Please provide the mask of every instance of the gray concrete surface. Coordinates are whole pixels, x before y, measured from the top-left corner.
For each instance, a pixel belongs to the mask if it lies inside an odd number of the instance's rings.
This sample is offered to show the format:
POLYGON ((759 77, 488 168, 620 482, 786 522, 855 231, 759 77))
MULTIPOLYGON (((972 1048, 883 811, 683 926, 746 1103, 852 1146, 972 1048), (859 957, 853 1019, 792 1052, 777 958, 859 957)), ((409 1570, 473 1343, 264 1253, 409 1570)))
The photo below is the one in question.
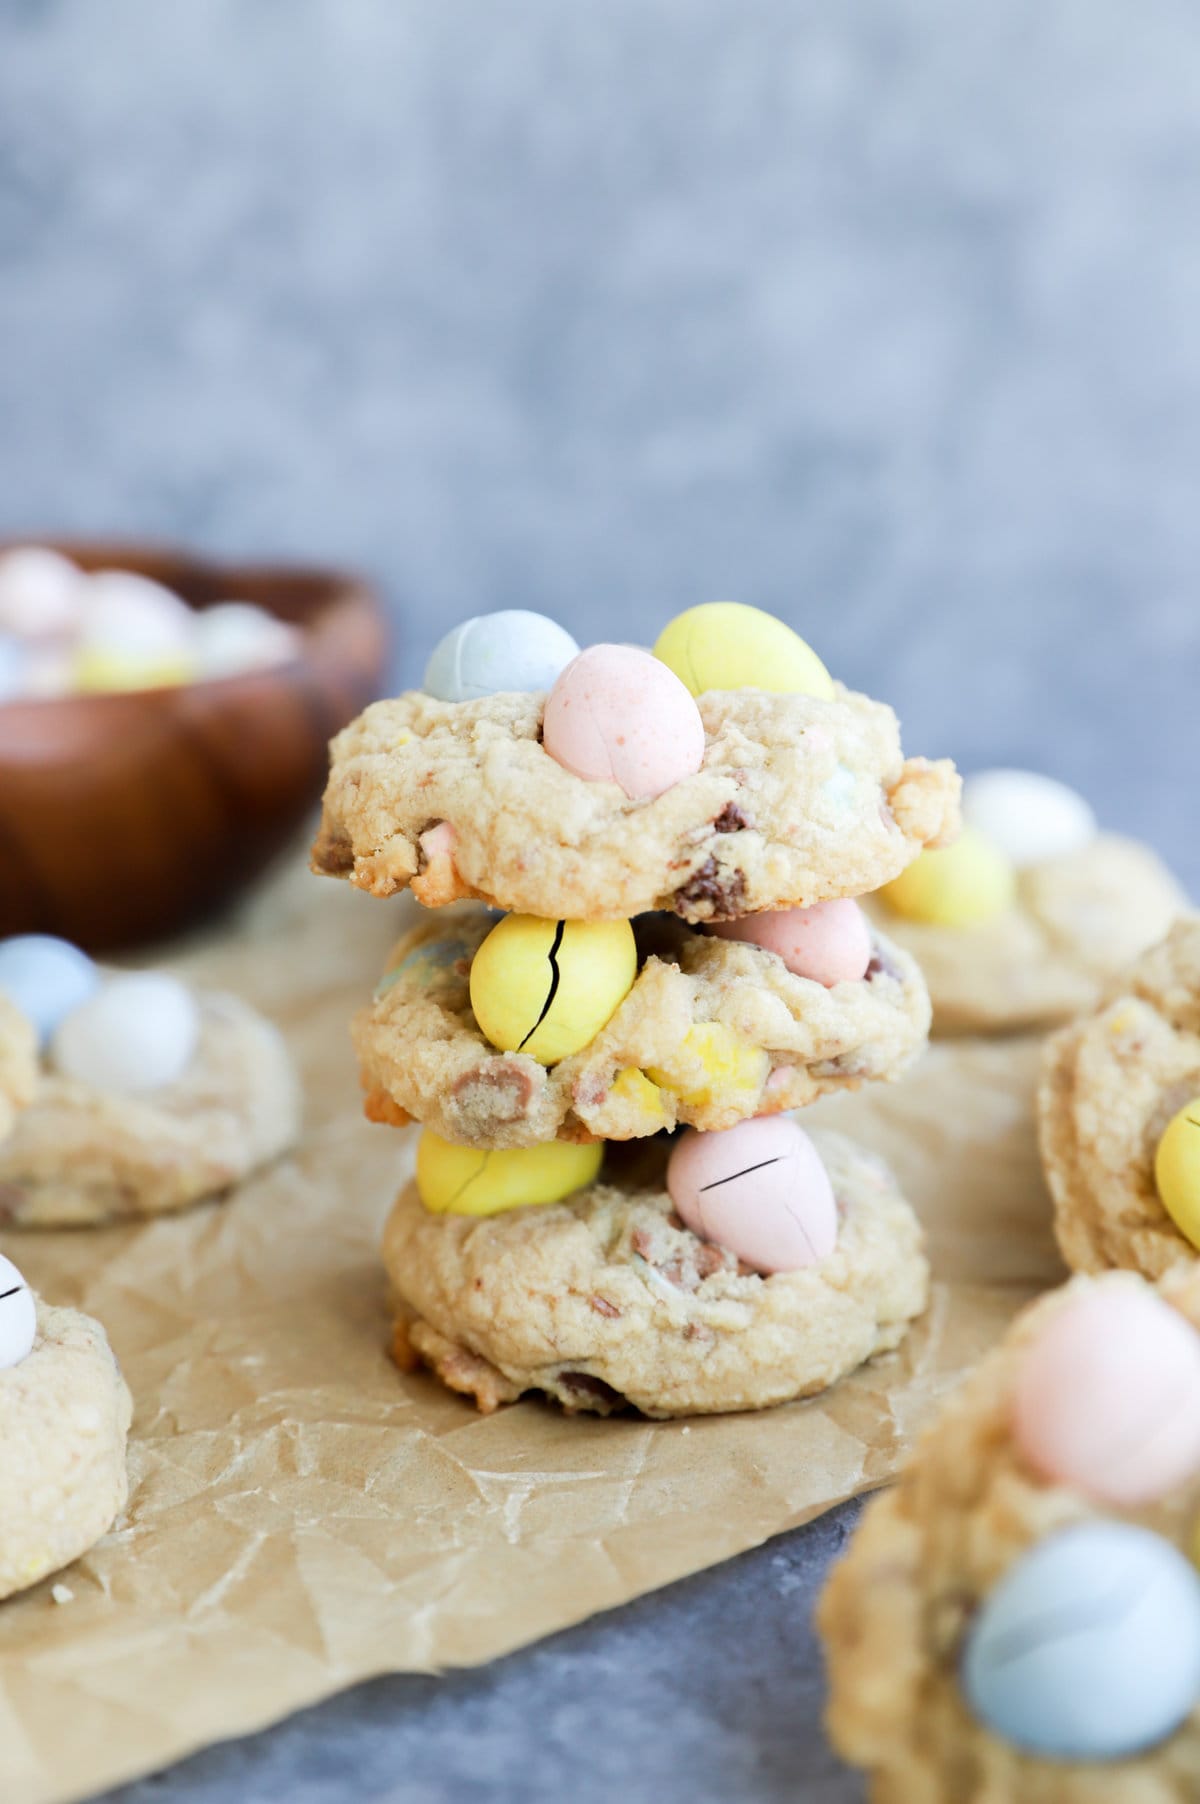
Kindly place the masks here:
POLYGON ((820 1735, 821 1665, 809 1618, 824 1571, 843 1544, 856 1510, 851 1505, 761 1549, 477 1671, 434 1678, 391 1678, 374 1682, 294 1718, 282 1729, 204 1752, 165 1775, 109 1794, 102 1804, 362 1804, 556 1804, 614 1804, 614 1800, 738 1804, 861 1804, 863 1789, 839 1764, 820 1735))
MULTIPOLYGON (((413 679, 439 631, 466 612, 518 603, 556 613, 581 637, 634 637, 693 600, 731 594, 788 615, 841 675, 896 702, 913 746, 976 763, 1029 761, 1087 789, 1108 822, 1152 838, 1196 884, 1200 391, 1200 119, 1194 83, 1200 24, 1190 0, 890 0, 603 0, 189 0, 0 0, 0 528, 154 532, 244 554, 289 552, 362 563, 395 606, 401 674, 413 679)), ((471 1798, 851 1799, 816 1731, 818 1675, 805 1621, 812 1588, 840 1530, 825 1525, 474 1676, 382 1683, 120 1797, 120 1804, 471 1798)))

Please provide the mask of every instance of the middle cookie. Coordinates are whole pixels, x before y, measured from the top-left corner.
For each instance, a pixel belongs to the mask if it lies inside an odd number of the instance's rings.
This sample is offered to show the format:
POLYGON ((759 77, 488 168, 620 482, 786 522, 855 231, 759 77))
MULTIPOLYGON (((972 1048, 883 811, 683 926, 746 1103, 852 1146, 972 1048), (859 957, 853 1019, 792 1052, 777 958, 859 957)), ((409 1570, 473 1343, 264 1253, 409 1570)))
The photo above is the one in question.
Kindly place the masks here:
MULTIPOLYGON (((802 1107, 826 1092, 898 1077, 925 1044, 931 1019, 928 995, 915 961, 872 929, 871 959, 863 978, 826 985, 791 971, 778 954, 757 945, 700 934, 667 915, 643 916, 635 923, 638 967, 631 987, 589 1043, 548 1067, 525 1050, 500 1051, 482 1033, 471 1003, 471 965, 498 917, 481 905, 469 903, 433 912, 398 942, 372 1002, 352 1024, 370 1119, 399 1126, 415 1118, 449 1141, 486 1148, 529 1147, 554 1138, 628 1140, 686 1123, 706 1131, 726 1128, 754 1115, 802 1107)), ((562 977, 558 956, 546 963, 547 990, 562 977)), ((552 951, 554 922, 546 924, 552 951)))

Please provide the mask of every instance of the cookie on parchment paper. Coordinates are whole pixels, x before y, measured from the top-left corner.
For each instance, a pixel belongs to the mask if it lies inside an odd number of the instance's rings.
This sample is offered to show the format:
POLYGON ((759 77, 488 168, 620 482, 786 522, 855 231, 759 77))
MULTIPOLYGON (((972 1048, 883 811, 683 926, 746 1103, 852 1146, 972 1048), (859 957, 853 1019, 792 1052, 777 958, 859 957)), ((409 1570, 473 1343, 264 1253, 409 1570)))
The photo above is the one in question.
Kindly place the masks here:
POLYGON ((471 1395, 484 1413, 531 1391, 555 1398, 569 1411, 611 1412, 630 1406, 653 1418, 762 1408, 819 1392, 869 1359, 897 1347, 928 1301, 929 1273, 919 1223, 883 1163, 838 1134, 818 1133, 812 1136, 832 1181, 839 1217, 838 1242, 829 1257, 803 1270, 761 1276, 683 1226, 662 1184, 665 1148, 648 1148, 626 1173, 615 1170, 560 1204, 515 1209, 485 1218, 426 1212, 412 1184, 401 1193, 384 1231, 383 1256, 396 1301, 396 1354, 401 1364, 425 1363, 451 1388, 471 1395))

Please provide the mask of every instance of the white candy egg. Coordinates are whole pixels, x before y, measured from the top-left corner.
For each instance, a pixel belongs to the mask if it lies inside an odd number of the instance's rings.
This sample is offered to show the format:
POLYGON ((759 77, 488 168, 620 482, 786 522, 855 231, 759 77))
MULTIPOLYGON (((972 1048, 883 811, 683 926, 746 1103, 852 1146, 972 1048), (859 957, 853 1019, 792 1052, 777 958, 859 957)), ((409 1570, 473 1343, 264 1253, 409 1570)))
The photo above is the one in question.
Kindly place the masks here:
POLYGON ((563 669, 579 654, 579 646, 567 631, 547 616, 525 610, 508 610, 474 617, 454 628, 436 646, 425 671, 423 689, 437 699, 456 702, 484 697, 493 693, 550 690, 563 669))
POLYGON ((62 1075, 99 1090, 142 1092, 171 1085, 183 1075, 194 1055, 200 1032, 199 1011, 191 990, 167 973, 147 972, 115 976, 62 1022, 54 1038, 50 1055, 62 1075))
POLYGON ((0 553, 0 629, 31 638, 61 635, 73 632, 79 621, 86 575, 75 565, 57 552, 31 545, 0 553))
POLYGON ((226 677, 287 662, 298 654, 301 636, 294 628, 254 604, 230 600, 200 611, 196 616, 196 650, 200 676, 210 678, 226 677))
POLYGON ((1084 798, 1061 781, 1033 771, 998 768, 977 773, 965 780, 962 802, 964 820, 999 847, 1017 868, 1027 867, 1083 849, 1095 836, 1097 829, 1094 813, 1084 798))
POLYGON ((36 1335, 36 1306, 34 1296, 18 1269, 5 1257, 0 1254, 0 1370, 17 1365, 26 1358, 32 1349, 36 1335))
POLYGON ((81 1006, 96 990, 100 980, 96 966, 86 953, 68 941, 47 935, 26 935, 0 940, 0 990, 33 1024, 44 1047, 66 1016, 81 1006))
POLYGON ((195 634, 195 614, 175 593, 163 585, 130 571, 106 570, 95 573, 88 583, 85 613, 81 625, 81 643, 84 648, 94 648, 146 657, 163 657, 191 650, 195 634))

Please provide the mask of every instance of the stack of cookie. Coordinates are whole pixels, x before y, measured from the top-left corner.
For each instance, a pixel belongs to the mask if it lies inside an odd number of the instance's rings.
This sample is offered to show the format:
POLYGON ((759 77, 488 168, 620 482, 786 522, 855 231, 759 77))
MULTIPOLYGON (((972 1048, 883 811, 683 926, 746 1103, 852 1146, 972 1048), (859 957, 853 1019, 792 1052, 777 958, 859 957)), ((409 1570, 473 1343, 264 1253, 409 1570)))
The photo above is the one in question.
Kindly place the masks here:
POLYGON ((353 1027, 371 1119, 423 1123, 414 1177, 388 1222, 383 1252, 397 1301, 397 1359, 425 1363, 486 1410, 531 1389, 602 1414, 629 1404, 652 1416, 754 1408, 813 1393, 899 1340, 926 1302, 928 1275, 917 1221, 882 1164, 836 1135, 808 1138, 789 1113, 827 1092, 899 1075, 925 1042, 929 1000, 916 964, 869 924, 855 902, 957 829, 958 781, 951 765, 903 758, 892 711, 834 682, 810 648, 782 622, 737 604, 707 604, 672 621, 651 653, 624 645, 578 646, 558 625, 536 614, 502 613, 466 622, 437 646, 421 691, 374 705, 337 737, 313 867, 384 898, 409 887, 424 908, 353 1027))

